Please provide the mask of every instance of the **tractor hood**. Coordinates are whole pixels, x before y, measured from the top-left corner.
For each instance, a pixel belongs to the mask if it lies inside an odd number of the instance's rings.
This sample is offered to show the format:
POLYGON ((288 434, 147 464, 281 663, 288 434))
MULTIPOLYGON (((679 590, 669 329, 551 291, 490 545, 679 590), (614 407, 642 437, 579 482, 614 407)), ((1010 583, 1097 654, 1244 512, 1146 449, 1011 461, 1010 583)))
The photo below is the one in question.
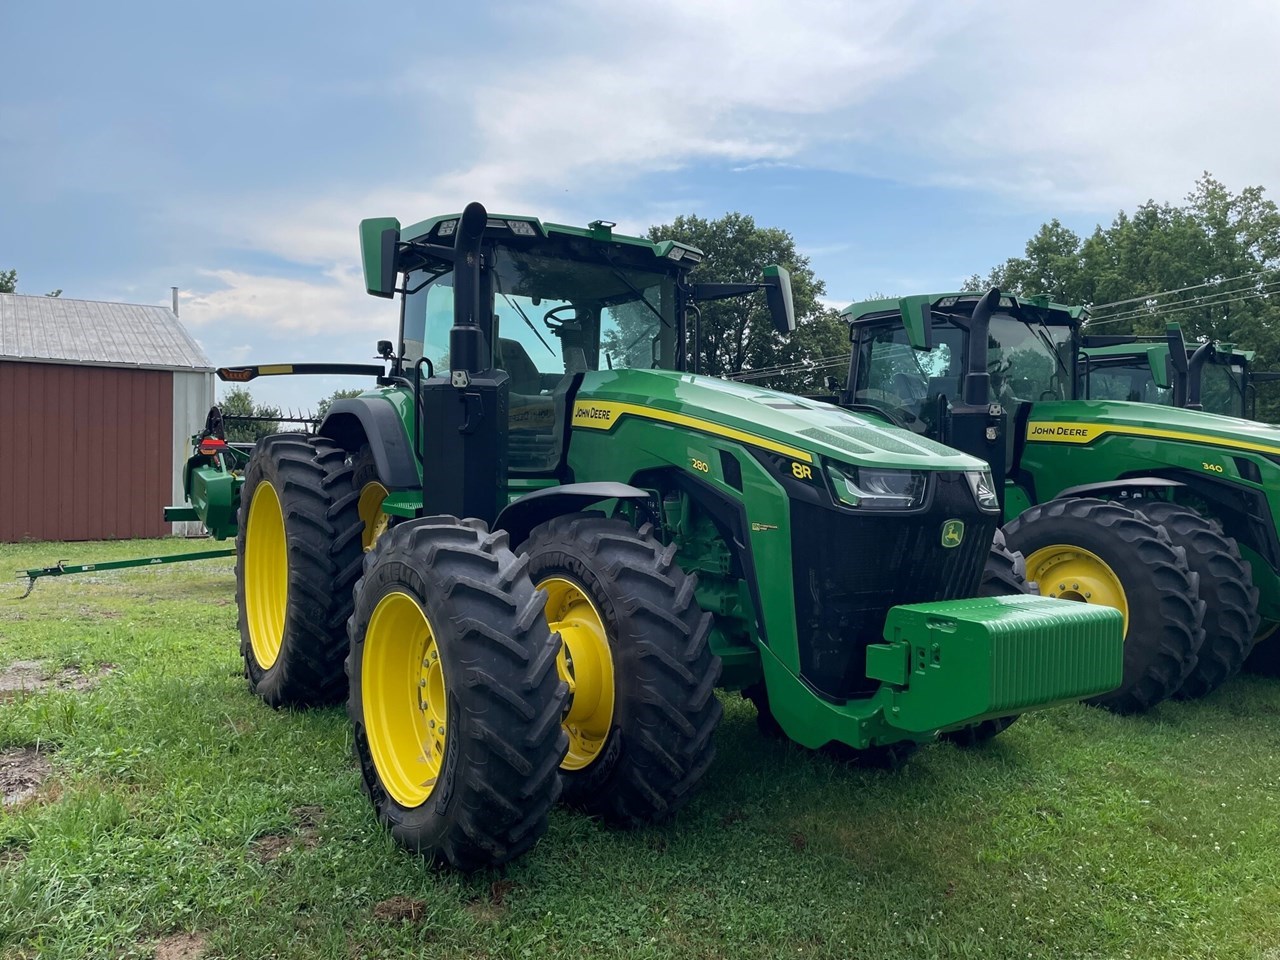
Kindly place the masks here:
POLYGON ((610 429, 622 418, 634 416, 716 436, 728 437, 748 445, 786 454, 797 450, 859 466, 933 470, 973 470, 986 468, 984 462, 901 428, 818 401, 713 377, 669 371, 629 369, 587 373, 575 398, 572 423, 575 428, 610 429))
POLYGON ((1122 401, 1063 401, 1034 403, 1026 431, 1026 440, 1085 444, 1105 435, 1118 435, 1166 440, 1181 440, 1215 447, 1280 456, 1280 430, 1277 426, 1216 414, 1160 405, 1122 401))

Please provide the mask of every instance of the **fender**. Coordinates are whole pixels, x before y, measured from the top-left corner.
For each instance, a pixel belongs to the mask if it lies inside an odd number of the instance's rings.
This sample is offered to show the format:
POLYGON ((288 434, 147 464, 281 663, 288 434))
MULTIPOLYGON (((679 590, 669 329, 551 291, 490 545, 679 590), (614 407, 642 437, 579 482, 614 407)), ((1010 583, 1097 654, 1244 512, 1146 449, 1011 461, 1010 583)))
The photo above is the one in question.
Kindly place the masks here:
POLYGON ((407 436, 402 422, 394 407, 386 402, 359 397, 334 401, 316 434, 334 440, 354 454, 365 441, 370 446, 380 481, 388 490, 416 488, 421 484, 414 457, 411 438, 407 436))
POLYGON ((1187 486, 1183 482, 1155 476, 1122 478, 1109 481, 1079 485, 1062 490, 1051 499, 1061 499, 1096 496, 1103 494, 1157 490, 1166 490, 1187 486))
POLYGON ((604 500, 615 499, 636 501, 652 513, 648 505, 651 497, 648 491, 621 482, 584 482, 545 488, 525 495, 507 505, 496 518, 493 529, 507 530, 513 550, 521 546, 535 527, 557 516, 577 511, 604 500))

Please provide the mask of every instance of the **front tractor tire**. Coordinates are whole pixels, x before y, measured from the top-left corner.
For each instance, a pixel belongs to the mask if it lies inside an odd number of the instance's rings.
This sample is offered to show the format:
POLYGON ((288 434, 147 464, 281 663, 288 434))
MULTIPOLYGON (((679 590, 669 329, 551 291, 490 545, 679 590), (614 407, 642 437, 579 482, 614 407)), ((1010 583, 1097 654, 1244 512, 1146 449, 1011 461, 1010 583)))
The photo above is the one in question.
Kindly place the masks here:
POLYGON ((714 691, 721 664, 708 645, 711 616, 702 612, 694 597, 695 580, 675 563, 675 547, 659 543, 648 524, 640 528, 591 512, 556 517, 535 529, 520 550, 528 557, 530 576, 548 595, 546 619, 565 644, 560 667, 570 688, 569 709, 563 721, 570 745, 561 769, 565 803, 610 823, 625 826, 666 820, 689 800, 715 757, 714 732, 723 711, 714 691))
POLYGON ((1250 565, 1243 560, 1235 540, 1226 536, 1215 523, 1183 507, 1165 501, 1152 501, 1138 505, 1137 510, 1149 520, 1163 527, 1174 545, 1184 548, 1189 568, 1199 575, 1199 595, 1205 602, 1204 630, 1206 635, 1196 665, 1175 695, 1181 699, 1199 698, 1213 691, 1239 672, 1252 647, 1259 623, 1257 610, 1258 590, 1253 584, 1250 565))
POLYGON ((362 523, 357 507, 358 497, 345 451, 329 439, 280 433, 258 442, 245 472, 238 517, 236 577, 241 649, 247 679, 253 692, 273 707, 322 705, 340 702, 345 696, 346 623, 351 611, 353 586, 360 572, 362 523))
POLYGON ((1008 547, 1026 556, 1026 577, 1037 582, 1041 595, 1119 608, 1125 617, 1123 678, 1118 689, 1085 701, 1121 714, 1142 713, 1175 694, 1195 668, 1203 636, 1204 602, 1198 595, 1199 576, 1188 568, 1185 551, 1173 545, 1162 527, 1118 503, 1087 498, 1066 498, 1032 506, 1004 527, 1008 547))
POLYGON ((530 849, 546 830, 548 813, 561 791, 557 772, 568 742, 560 724, 567 690, 555 667, 560 641, 548 629, 544 615, 545 595, 532 586, 525 559, 511 553, 505 532, 488 533, 482 522, 432 516, 387 529, 364 561, 364 574, 356 586, 347 669, 350 680, 349 716, 354 726, 354 747, 365 790, 380 821, 399 845, 465 872, 500 865, 530 849))

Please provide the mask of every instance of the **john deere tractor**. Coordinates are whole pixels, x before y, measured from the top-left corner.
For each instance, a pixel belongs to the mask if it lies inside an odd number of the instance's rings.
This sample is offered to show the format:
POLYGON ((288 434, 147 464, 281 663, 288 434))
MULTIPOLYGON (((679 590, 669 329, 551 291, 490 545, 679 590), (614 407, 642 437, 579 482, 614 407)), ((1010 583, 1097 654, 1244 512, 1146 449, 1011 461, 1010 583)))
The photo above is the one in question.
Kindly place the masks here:
POLYGON ((535 844, 556 798, 614 824, 661 821, 685 804, 712 761, 721 687, 747 691, 780 733, 808 747, 887 752, 947 734, 963 741, 988 737, 1025 709, 1104 693, 1121 680, 1121 616, 1114 611, 1025 595, 1018 559, 995 543, 999 494, 985 463, 868 416, 700 375, 688 363, 689 316, 700 301, 764 292, 779 330, 795 327, 787 271, 771 267, 761 283, 699 284, 688 277, 701 252, 679 243, 621 236, 605 221, 578 228, 491 214, 473 203, 464 212, 403 227, 392 218, 365 220, 360 228, 366 286, 374 296, 400 299, 400 335, 379 349, 388 364, 376 390, 334 403, 314 438, 282 435, 258 444, 239 491, 238 583, 243 656, 251 688, 272 705, 306 705, 347 697, 359 767, 377 815, 401 844, 466 870, 502 862, 535 844))
POLYGON ((1207 342, 1187 345, 1179 323, 1170 322, 1164 337, 1125 335, 1082 335, 1079 340, 1077 396, 1083 399, 1117 399, 1184 407, 1239 418, 1256 419, 1257 388, 1261 384, 1276 382, 1280 374, 1251 369, 1257 354, 1228 343, 1207 342))
MULTIPOLYGON (((979 456, 990 465, 1000 493, 1007 544, 1026 556, 1026 574, 1043 595, 1117 607, 1125 616, 1126 638, 1124 683, 1094 701, 1123 713, 1142 711, 1170 696, 1195 697, 1211 691, 1239 670, 1258 637, 1267 637, 1280 621, 1280 429, 1198 410, 1088 397, 1098 384, 1083 375, 1086 369, 1103 368, 1105 354, 1082 354, 1081 309, 991 292, 953 293, 864 302, 845 308, 853 345, 847 383, 839 399, 845 407, 979 456)), ((1260 644, 1251 662, 1264 669, 1279 666, 1272 643, 1260 644)), ((1184 346, 1173 355, 1187 359, 1184 346)))

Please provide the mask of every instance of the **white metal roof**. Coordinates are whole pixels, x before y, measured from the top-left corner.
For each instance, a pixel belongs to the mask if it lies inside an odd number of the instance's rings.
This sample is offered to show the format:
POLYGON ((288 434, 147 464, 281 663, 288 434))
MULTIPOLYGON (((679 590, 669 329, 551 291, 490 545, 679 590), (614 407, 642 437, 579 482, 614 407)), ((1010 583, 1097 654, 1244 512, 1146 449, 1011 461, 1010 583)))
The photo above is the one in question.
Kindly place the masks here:
POLYGON ((180 370, 212 370, 209 360, 169 307, 83 300, 55 297, 0 294, 0 360, 65 363, 84 363, 109 366, 180 370))

